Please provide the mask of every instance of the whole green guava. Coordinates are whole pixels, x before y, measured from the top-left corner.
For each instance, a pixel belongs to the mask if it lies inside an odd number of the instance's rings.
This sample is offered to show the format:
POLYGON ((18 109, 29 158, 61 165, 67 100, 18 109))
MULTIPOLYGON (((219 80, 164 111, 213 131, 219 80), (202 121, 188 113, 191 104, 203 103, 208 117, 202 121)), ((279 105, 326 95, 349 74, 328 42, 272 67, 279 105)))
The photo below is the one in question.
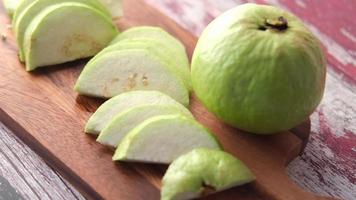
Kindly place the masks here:
POLYGON ((248 4, 243 4, 224 13, 209 24, 199 39, 192 60, 192 80, 194 89, 197 96, 207 108, 225 122, 242 130, 258 134, 272 134, 290 129, 302 122, 312 113, 320 102, 323 94, 326 74, 326 63, 319 41, 303 24, 297 17, 281 9, 266 5, 248 4))

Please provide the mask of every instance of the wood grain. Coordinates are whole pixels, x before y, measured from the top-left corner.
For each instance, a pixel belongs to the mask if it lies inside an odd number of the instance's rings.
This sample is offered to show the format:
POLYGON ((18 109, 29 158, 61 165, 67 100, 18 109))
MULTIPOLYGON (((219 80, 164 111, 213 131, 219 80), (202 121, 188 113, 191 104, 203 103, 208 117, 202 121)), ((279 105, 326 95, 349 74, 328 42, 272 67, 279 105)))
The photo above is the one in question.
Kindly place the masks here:
MULTIPOLYGON (((78 96, 72 90, 74 83, 84 64, 85 60, 65 64, 39 70, 33 73, 27 73, 17 59, 16 50, 13 35, 10 35, 0 48, 0 57, 2 61, 0 68, 0 77, 4 77, 0 80, 0 103, 1 107, 0 120, 5 122, 21 139, 37 152, 53 167, 57 170, 84 194, 88 199, 159 199, 160 179, 166 167, 142 164, 115 163, 111 161, 112 152, 108 149, 95 142, 94 138, 88 136, 82 133, 83 126, 90 115, 102 101, 90 98, 78 96)), ((237 156, 248 165, 257 176, 257 181, 251 184, 207 197, 209 199, 306 199, 323 199, 302 190, 293 184, 285 174, 284 166, 302 150, 303 142, 300 138, 304 138, 309 134, 309 130, 300 132, 298 137, 291 132, 270 136, 259 136, 247 134, 232 128, 222 123, 213 116, 193 97, 192 101, 191 110, 198 120, 214 131, 227 151, 237 156)), ((135 25, 157 25, 162 27, 184 42, 190 56, 194 48, 197 39, 171 20, 139 0, 125 1, 125 17, 118 22, 120 28, 124 29, 135 25)), ((2 7, 0 21, 3 26, 9 22, 2 7)), ((302 130, 308 124, 302 124, 298 130, 302 130)))
MULTIPOLYGON (((68 199, 84 200, 84 198, 67 182, 55 172, 47 166, 45 162, 28 147, 7 128, 0 122, 0 175, 8 180, 9 184, 13 187, 18 195, 11 195, 13 197, 1 196, 8 193, 8 191, 4 191, 0 192, 0 199, 29 199, 33 200, 68 199)), ((4 187, 1 183, 1 188, 5 188, 4 187)))
POLYGON ((328 70, 325 93, 322 101, 318 108, 311 116, 311 136, 304 152, 288 165, 287 172, 293 181, 305 189, 312 192, 346 200, 354 200, 356 195, 356 170, 355 166, 356 154, 355 148, 356 144, 356 82, 351 80, 353 71, 348 69, 356 69, 356 25, 355 16, 356 1, 341 0, 315 1, 293 0, 226 0, 222 1, 208 0, 191 1, 187 0, 145 0, 150 4, 171 17, 177 22, 195 35, 199 35, 208 23, 221 13, 242 3, 251 2, 270 4, 287 10, 298 16, 322 42, 328 55, 328 70))

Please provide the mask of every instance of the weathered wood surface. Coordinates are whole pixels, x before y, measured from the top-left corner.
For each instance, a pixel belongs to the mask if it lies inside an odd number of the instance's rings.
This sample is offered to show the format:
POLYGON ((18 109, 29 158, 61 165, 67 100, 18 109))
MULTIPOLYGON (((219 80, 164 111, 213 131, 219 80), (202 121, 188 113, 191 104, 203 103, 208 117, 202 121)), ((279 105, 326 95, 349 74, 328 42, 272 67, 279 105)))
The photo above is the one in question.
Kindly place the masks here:
MULTIPOLYGON (((356 190, 354 182, 350 182, 342 179, 344 171, 342 171, 340 180, 340 174, 336 174, 335 180, 332 176, 326 176, 330 174, 334 175, 338 168, 332 168, 335 164, 334 160, 336 155, 330 155, 326 146, 320 146, 323 137, 320 134, 319 124, 315 124, 315 117, 312 117, 314 135, 313 133, 311 142, 307 147, 306 153, 292 163, 289 169, 289 175, 302 186, 306 188, 321 194, 327 194, 331 196, 340 197, 344 199, 353 199, 356 190), (325 163, 325 158, 328 162, 327 168, 323 168, 325 163)), ((172 0, 162 1, 163 0, 155 1, 150 0, 154 6, 160 7, 164 10, 168 10, 167 14, 179 21, 183 19, 186 21, 181 24, 186 24, 195 25, 188 30, 201 30, 203 26, 215 16, 223 10, 236 5, 236 2, 229 0, 217 3, 217 1, 185 1, 189 3, 184 3, 183 0, 176 1, 172 0), (209 16, 204 23, 200 23, 205 11, 209 16), (176 2, 184 8, 177 12, 176 9, 176 2)), ((352 93, 339 78, 333 74, 328 76, 328 91, 326 95, 330 102, 337 102, 338 104, 334 105, 333 109, 327 111, 334 114, 330 124, 332 128, 335 121, 339 123, 338 129, 342 128, 345 123, 344 119, 340 117, 340 113, 334 112, 340 108, 346 115, 350 116, 348 108, 343 106, 344 101, 339 102, 340 97, 348 100, 356 99, 354 93, 352 93)), ((47 174, 52 171, 44 166, 42 163, 40 168, 30 168, 29 170, 37 180, 41 176, 46 177, 46 175, 38 175, 38 171, 42 168, 42 174, 47 174)), ((346 128, 355 124, 355 118, 352 114, 349 121, 345 120, 347 124, 346 128)), ((75 199, 75 197, 66 196, 66 194, 63 190, 60 194, 64 194, 62 198, 57 196, 55 199, 75 199)), ((18 140, 7 140, 8 145, 17 144, 18 140)), ((43 162, 34 158, 33 161, 34 165, 43 162)), ((15 182, 15 188, 20 187, 22 183, 15 182)), ((351 101, 345 101, 352 105, 356 105, 356 103, 351 101)), ((47 195, 42 191, 36 192, 40 195, 47 195)), ((25 169, 18 173, 28 174, 25 169)), ((355 146, 355 142, 351 140, 350 144, 355 146)), ((30 161, 32 156, 25 155, 30 161)), ((59 190, 54 187, 48 190, 59 190)), ((300 4, 303 4, 303 1, 296 1, 300 4)), ((351 174, 353 169, 347 171, 351 174)), ((59 188, 65 188, 59 184, 59 188)), ((41 184, 42 180, 37 182, 41 184)), ((346 27, 346 31, 350 27, 346 27)), ((345 157, 350 161, 349 157, 345 157)), ((64 191, 68 191, 67 187, 64 191)), ((0 129, 0 132, 5 131, 0 129)))
MULTIPOLYGON (((160 181, 165 168, 155 165, 116 163, 111 161, 112 151, 95 142, 94 138, 82 133, 83 127, 90 114, 99 106, 101 101, 91 98, 78 96, 72 89, 75 81, 85 61, 80 61, 41 69, 33 73, 26 72, 18 61, 15 42, 11 33, 0 50, 0 57, 3 62, 0 68, 0 73, 2 77, 0 91, 1 119, 26 143, 38 153, 53 167, 77 187, 87 198, 96 199, 155 199, 159 198, 160 181)), ((212 116, 193 96, 191 107, 193 113, 199 121, 215 132, 225 149, 238 157, 248 165, 257 177, 256 181, 252 184, 212 195, 208 199, 249 199, 253 200, 269 198, 278 199, 323 199, 300 189, 289 180, 285 173, 285 165, 301 152, 304 141, 300 140, 308 138, 310 128, 308 123, 302 124, 301 128, 276 135, 263 137, 243 133, 224 124, 212 116)), ((185 44, 190 57, 197 39, 161 13, 141 1, 125 1, 125 17, 119 21, 119 28, 124 29, 132 26, 143 25, 159 25, 181 40, 185 44)), ((2 9, 1 24, 5 25, 8 21, 2 9)))
MULTIPOLYGON (((299 16, 323 43, 328 57, 328 71, 326 89, 323 101, 311 118, 312 124, 312 135, 304 153, 290 164, 288 168, 288 173, 296 183, 307 190, 322 194, 349 200, 356 199, 356 80, 356 7, 356 1, 350 0, 307 1, 303 0, 257 0, 252 2, 271 4, 288 10, 299 16)), ((188 0, 146 0, 151 4, 159 7, 161 11, 170 16, 181 25, 198 36, 204 28, 211 20, 222 12, 237 5, 248 1, 232 0, 217 1, 211 0, 192 1, 188 0)))
POLYGON ((23 199, 39 200, 66 199, 78 199, 76 200, 85 199, 72 186, 54 171, 37 155, 17 137, 7 128, 0 122, 0 177, 4 177, 15 190, 13 191, 9 191, 10 187, 6 187, 5 183, 0 185, 0 199, 8 200, 23 199), (5 194, 18 194, 16 195, 7 195, 5 194))

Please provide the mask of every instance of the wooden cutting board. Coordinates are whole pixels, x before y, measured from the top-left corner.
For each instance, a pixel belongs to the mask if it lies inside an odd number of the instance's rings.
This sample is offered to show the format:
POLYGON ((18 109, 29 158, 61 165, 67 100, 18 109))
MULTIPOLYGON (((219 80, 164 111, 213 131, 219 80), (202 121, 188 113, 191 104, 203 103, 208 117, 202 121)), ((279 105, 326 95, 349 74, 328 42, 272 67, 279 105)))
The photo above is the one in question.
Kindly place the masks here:
MULTIPOLYGON (((32 73, 26 72, 17 57, 17 47, 11 30, 5 28, 11 22, 6 15, 2 5, 0 11, 0 21, 3 33, 7 34, 7 39, 0 42, 0 119, 8 126, 49 164, 58 171, 89 199, 110 199, 131 200, 142 199, 146 200, 159 199, 160 180, 167 166, 132 163, 115 163, 111 161, 112 151, 97 143, 94 138, 83 133, 83 127, 89 117, 103 101, 96 99, 77 95, 72 88, 79 74, 87 60, 83 60, 47 68, 40 69, 32 73)), ((258 136, 244 133, 222 123, 209 113, 193 96, 191 100, 191 110, 198 120, 215 132, 226 150, 235 155, 248 165, 256 175, 257 180, 253 183, 204 197, 208 199, 254 200, 261 199, 295 200, 306 199, 324 199, 302 190, 292 183, 285 173, 285 166, 302 151, 306 144, 310 131, 310 121, 304 123, 292 130, 281 134, 270 136, 258 136)), ((138 25, 154 25, 162 27, 182 41, 186 46, 188 54, 191 56, 197 40, 194 36, 180 27, 173 21, 145 3, 141 0, 130 0, 125 2, 125 18, 116 21, 121 30, 138 25)))

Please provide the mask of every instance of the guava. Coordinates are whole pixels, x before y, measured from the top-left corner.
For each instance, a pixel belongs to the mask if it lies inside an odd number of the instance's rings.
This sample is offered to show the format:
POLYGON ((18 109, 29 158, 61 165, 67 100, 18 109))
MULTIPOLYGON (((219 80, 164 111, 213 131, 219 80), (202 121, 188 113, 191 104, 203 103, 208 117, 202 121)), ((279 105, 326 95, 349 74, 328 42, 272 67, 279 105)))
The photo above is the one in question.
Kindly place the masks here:
POLYGON ((26 57, 26 69, 29 71, 36 69, 34 68, 50 65, 59 64, 78 59, 92 56, 104 48, 118 33, 116 27, 109 18, 108 18, 99 11, 85 4, 70 2, 50 6, 48 7, 35 17, 27 29, 24 38, 24 49, 26 57), (69 18, 72 20, 67 20, 69 18))
POLYGON ((161 92, 157 91, 131 91, 116 96, 108 100, 100 106, 90 118, 86 124, 85 128, 85 132, 96 135, 100 133, 111 121, 114 117, 120 115, 128 110, 137 106, 152 105, 156 105, 173 106, 181 110, 181 112, 185 112, 186 108, 178 102, 169 96, 161 92))
MULTIPOLYGON (((96 0, 37 0, 28 5, 18 16, 15 20, 14 25, 14 30, 19 48, 19 56, 21 61, 25 61, 24 40, 26 30, 39 13, 40 13, 45 9, 52 6, 63 3, 73 2, 82 3, 86 5, 91 7, 97 11, 99 11, 102 13, 102 17, 107 17, 111 22, 111 16, 109 12, 101 3, 96 0)), ((72 18, 70 21, 77 22, 72 18)))
MULTIPOLYGON (((13 13, 12 24, 13 28, 14 27, 18 17, 22 12, 24 10, 32 3, 37 0, 19 0, 19 2, 17 6, 16 7, 16 8, 13 13)), ((9 2, 14 0, 6 0, 9 1, 9 2)))
POLYGON ((150 104, 144 105, 136 106, 121 113, 115 116, 109 123, 102 131, 98 137, 96 142, 109 146, 116 148, 124 136, 134 128, 145 120, 155 116, 164 115, 181 114, 188 118, 194 119, 194 118, 190 111, 183 106, 179 104, 175 105, 161 105, 150 104))
POLYGON ((258 134, 270 134, 284 131, 292 128, 305 120, 315 110, 323 95, 326 74, 325 59, 319 41, 303 24, 297 17, 283 10, 270 6, 250 3, 238 6, 224 13, 211 22, 203 32, 197 44, 192 61, 192 81, 194 90, 199 100, 212 112, 223 121, 233 126, 246 131, 258 134))
POLYGON ((211 186, 216 192, 224 190, 251 182, 255 179, 254 175, 245 164, 233 156, 223 151, 203 148, 199 148, 191 151, 190 152, 179 157, 170 165, 163 178, 163 182, 161 192, 161 200, 179 200, 194 199, 200 197, 205 189, 204 186, 211 186))
MULTIPOLYGON (((160 27, 150 26, 138 26, 126 30, 124 31, 115 38, 110 44, 114 44, 121 41, 121 40, 137 38, 150 38, 159 40, 166 43, 170 49, 171 49, 177 53, 177 55, 185 54, 186 56, 186 51, 184 45, 177 39, 161 28, 160 27)), ((187 57, 185 62, 189 62, 187 57)))
POLYGON ((16 9, 21 2, 20 0, 4 0, 4 6, 6 10, 6 11, 10 17, 12 17, 16 9))
POLYGON ((123 16, 123 0, 99 0, 110 12, 113 18, 118 18, 123 16))
POLYGON ((186 88, 182 79, 176 72, 173 67, 156 56, 152 52, 142 49, 126 49, 124 50, 116 51, 107 53, 94 61, 86 65, 79 77, 75 86, 75 89, 79 94, 105 98, 109 98, 128 91, 139 90, 158 90, 170 96, 184 105, 189 105, 189 92, 186 88))
POLYGON ((143 122, 130 131, 122 140, 118 146, 113 157, 113 161, 127 161, 151 163, 157 163, 168 164, 181 155, 186 153, 196 148, 204 147, 211 149, 216 149, 220 150, 221 148, 220 144, 211 132, 193 119, 178 114, 176 115, 166 115, 156 116, 148 119, 143 122))
POLYGON ((188 64, 183 60, 179 58, 186 55, 179 56, 170 48, 166 41, 150 38, 139 37, 141 38, 126 39, 111 45, 105 48, 100 52, 92 59, 89 61, 88 65, 96 60, 102 56, 106 55, 109 52, 128 49, 143 49, 148 51, 158 57, 163 61, 169 65, 176 74, 181 78, 185 85, 190 92, 192 90, 191 81, 190 69, 188 64))

